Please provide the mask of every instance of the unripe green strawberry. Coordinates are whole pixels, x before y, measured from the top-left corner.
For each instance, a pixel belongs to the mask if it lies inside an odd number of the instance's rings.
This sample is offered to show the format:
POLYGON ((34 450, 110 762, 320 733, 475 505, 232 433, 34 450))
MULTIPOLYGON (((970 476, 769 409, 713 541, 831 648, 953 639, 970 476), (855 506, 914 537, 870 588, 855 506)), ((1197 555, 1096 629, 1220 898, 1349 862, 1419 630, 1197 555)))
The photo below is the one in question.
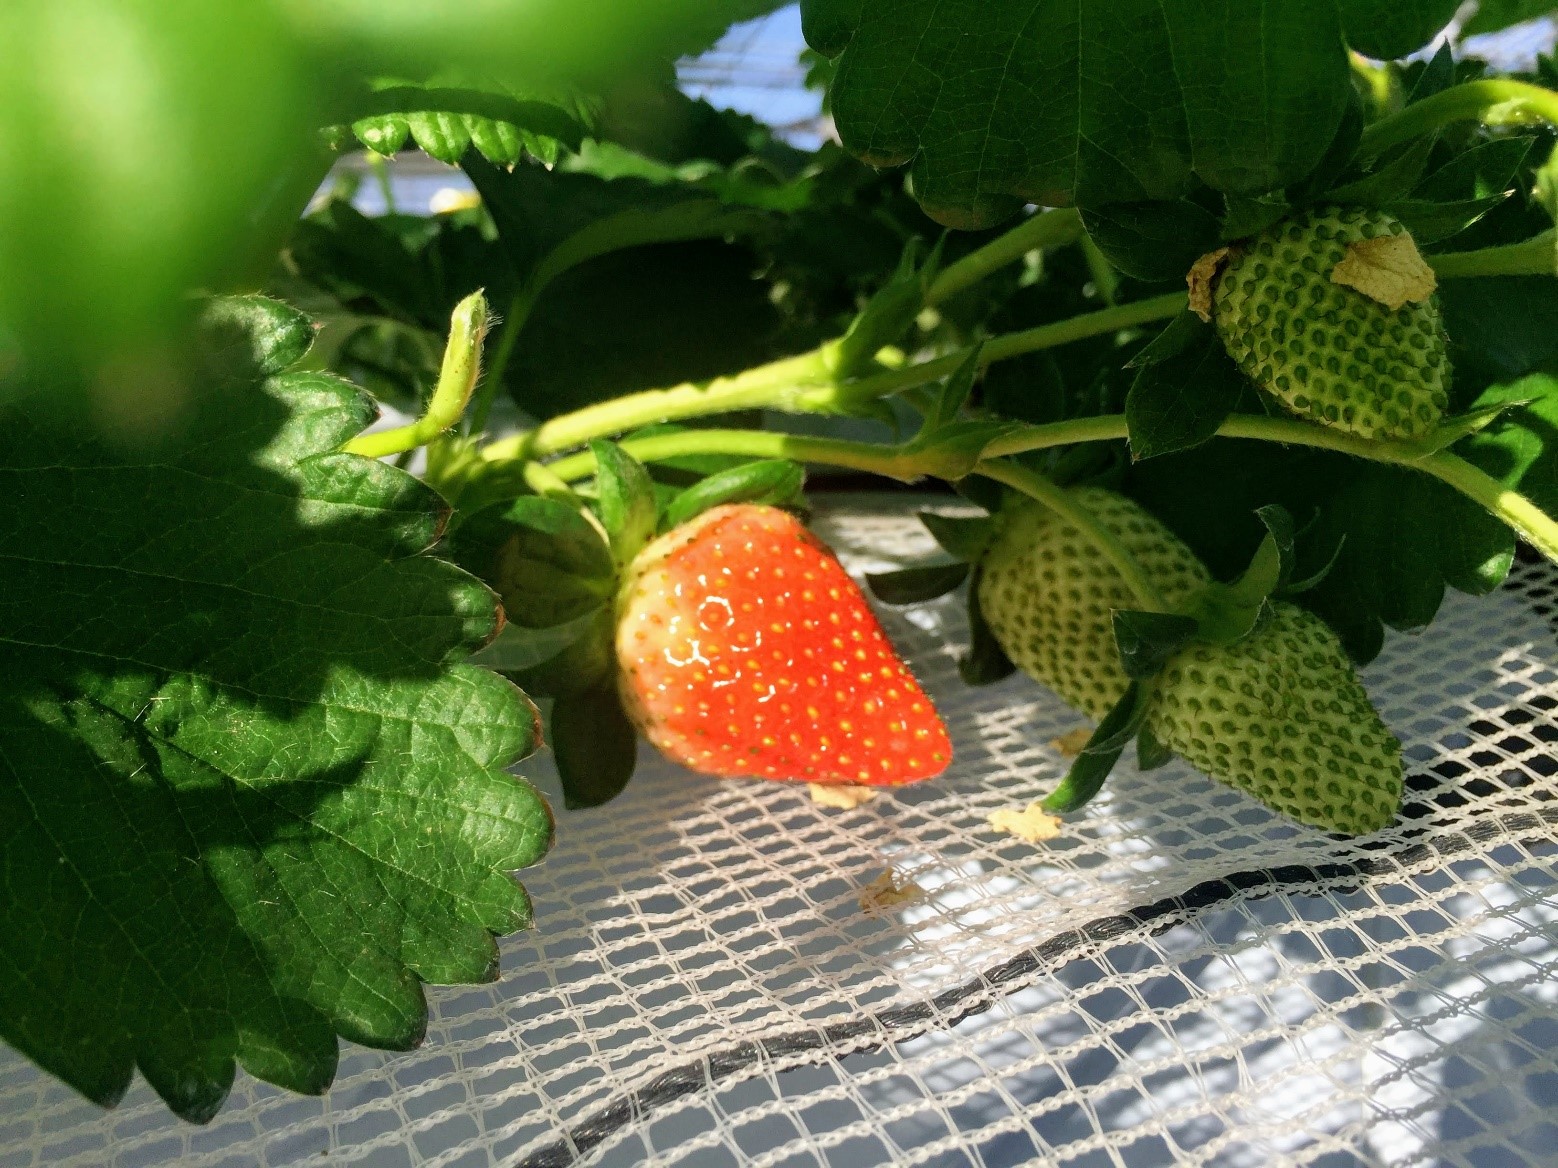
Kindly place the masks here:
POLYGON ((1312 210, 1279 223, 1233 250, 1214 287, 1214 321, 1230 355, 1245 374, 1299 415, 1369 438, 1410 439, 1423 436, 1438 423, 1447 405, 1450 374, 1439 310, 1432 299, 1392 308, 1354 288, 1332 281, 1332 271, 1347 257, 1350 244, 1407 233, 1399 220, 1380 210, 1330 207, 1312 210))
POLYGON ((1403 790, 1401 745, 1380 721, 1335 634, 1320 618, 1287 602, 1273 602, 1271 618, 1247 637, 1227 647, 1196 643, 1176 654, 1157 677, 1145 724, 1158 741, 1210 776, 1250 793, 1267 805, 1302 822, 1333 831, 1356 835, 1381 829, 1395 817, 1403 790))
MULTIPOLYGON (((1123 696, 1129 682, 1121 666, 1112 627, 1111 610, 1140 608, 1118 571, 1083 533, 1036 501, 1002 512, 999 528, 981 560, 978 599, 983 616, 997 642, 1016 665, 1086 714, 1099 719, 1123 696)), ((1171 531, 1129 499, 1098 487, 1074 488, 1074 497, 1133 554, 1168 605, 1178 604, 1210 581, 1205 567, 1171 531)))

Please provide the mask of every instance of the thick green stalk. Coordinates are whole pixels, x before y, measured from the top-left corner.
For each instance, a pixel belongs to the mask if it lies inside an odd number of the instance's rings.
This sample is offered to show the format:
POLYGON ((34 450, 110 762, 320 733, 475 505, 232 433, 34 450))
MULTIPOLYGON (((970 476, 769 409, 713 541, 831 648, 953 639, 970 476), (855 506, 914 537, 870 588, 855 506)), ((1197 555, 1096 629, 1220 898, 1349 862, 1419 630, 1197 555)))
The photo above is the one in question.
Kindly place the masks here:
MULTIPOLYGON (((930 361, 840 384, 829 375, 825 347, 702 384, 692 383, 630 395, 554 418, 533 430, 486 445, 482 456, 493 461, 540 457, 579 446, 593 438, 609 436, 653 424, 744 409, 765 408, 794 413, 838 413, 900 390, 936 381, 954 373, 969 354, 964 350, 930 361)), ((1184 308, 1186 293, 1172 293, 1144 301, 1105 309, 985 341, 981 353, 981 365, 1170 317, 1184 308)))
POLYGON ((1426 257, 1438 278, 1479 277, 1513 275, 1558 275, 1558 231, 1549 230, 1519 243, 1461 252, 1445 253, 1426 257))
MULTIPOLYGON (((1217 435, 1326 449, 1365 459, 1409 468, 1434 476, 1486 508, 1554 562, 1558 562, 1558 523, 1526 498, 1447 450, 1429 454, 1414 445, 1373 440, 1301 420, 1239 415, 1225 420, 1217 435)), ((652 462, 698 454, 726 454, 830 464, 911 482, 932 472, 928 463, 922 465, 916 453, 873 444, 761 431, 708 429, 673 432, 626 440, 623 447, 641 461, 652 462)), ((999 460, 1002 456, 1092 441, 1118 440, 1128 436, 1123 415, 1108 415, 1019 428, 987 445, 976 472, 1003 482, 1062 509, 1071 497, 1035 473, 999 460)), ((593 455, 583 452, 546 463, 548 475, 567 482, 594 474, 593 455)), ((1145 607, 1162 607, 1140 592, 1137 597, 1145 607)))
POLYGON ((1118 538, 1098 521, 1096 517, 1070 493, 1036 471, 1010 462, 986 459, 975 466, 975 473, 1002 483, 1040 502, 1076 528, 1104 555, 1120 574, 1138 604, 1149 611, 1168 612, 1168 606, 1137 560, 1118 538))
POLYGON ((459 421, 480 375, 482 347, 489 320, 488 305, 483 293, 479 290, 460 302, 453 311, 450 332, 443 359, 439 378, 425 415, 409 425, 356 437, 341 447, 347 452, 375 458, 404 452, 426 444, 459 421))
POLYGON ((675 387, 632 394, 554 418, 534 430, 494 442, 484 449, 484 456, 495 461, 519 457, 535 458, 581 445, 593 438, 616 434, 661 422, 751 408, 793 409, 803 389, 831 385, 821 352, 815 350, 704 383, 685 383, 675 387))
MULTIPOLYGON (((802 436, 771 431, 696 429, 623 440, 622 447, 641 462, 653 462, 701 454, 721 454, 828 464, 910 481, 924 474, 915 468, 913 458, 895 448, 869 443, 802 436)), ((545 464, 548 471, 563 481, 574 481, 595 474, 594 456, 586 450, 545 464)))
POLYGON ((1056 247, 1076 241, 1083 233, 1080 215, 1075 209, 1058 209, 1034 214, 1016 227, 944 269, 928 289, 925 299, 926 306, 937 305, 1034 250, 1056 247))
POLYGON ((1539 120, 1558 127, 1558 93, 1528 83, 1506 79, 1472 81, 1457 85, 1407 107, 1398 113, 1378 120, 1364 130, 1358 153, 1361 158, 1375 157, 1391 147, 1457 121, 1480 120, 1491 125, 1506 125, 1539 120))

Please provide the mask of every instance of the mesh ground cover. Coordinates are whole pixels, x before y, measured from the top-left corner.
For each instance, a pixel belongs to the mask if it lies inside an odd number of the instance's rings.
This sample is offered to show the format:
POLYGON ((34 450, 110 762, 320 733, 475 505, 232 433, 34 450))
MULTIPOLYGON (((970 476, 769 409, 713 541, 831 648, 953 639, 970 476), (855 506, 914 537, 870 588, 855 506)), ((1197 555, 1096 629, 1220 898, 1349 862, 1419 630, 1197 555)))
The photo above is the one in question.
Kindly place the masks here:
MULTIPOLYGON (((1128 762, 1059 839, 1033 846, 988 829, 989 812, 1020 806, 1058 781, 1067 760, 1049 743, 1083 723, 1053 696, 1020 676, 980 691, 963 688, 953 666, 965 632, 957 599, 884 615, 886 624, 947 716, 959 758, 945 778, 841 812, 813 805, 803 786, 696 779, 649 756, 627 794, 603 810, 561 814, 558 848, 528 877, 539 927, 504 943, 504 978, 494 985, 430 991, 433 1014, 425 1047, 399 1056, 346 1047, 336 1087, 322 1099, 295 1098, 241 1076, 226 1109, 204 1129, 179 1124, 139 1081, 119 1109, 104 1113, 0 1051, 0 1168, 37 1166, 521 1165, 657 1163, 683 1165, 1021 1164, 1120 1165, 1538 1165, 1558 1160, 1558 767, 1552 744, 1558 737, 1558 571, 1520 566, 1500 594, 1476 602, 1453 596, 1428 639, 1395 636, 1364 678, 1384 718, 1405 742, 1410 806, 1397 827, 1355 844, 1291 824, 1177 764, 1143 776, 1128 762), (918 903, 867 913, 860 896, 885 872, 924 891, 918 903)), ((877 569, 932 553, 901 499, 846 498, 823 509, 817 525, 856 569, 877 569)))

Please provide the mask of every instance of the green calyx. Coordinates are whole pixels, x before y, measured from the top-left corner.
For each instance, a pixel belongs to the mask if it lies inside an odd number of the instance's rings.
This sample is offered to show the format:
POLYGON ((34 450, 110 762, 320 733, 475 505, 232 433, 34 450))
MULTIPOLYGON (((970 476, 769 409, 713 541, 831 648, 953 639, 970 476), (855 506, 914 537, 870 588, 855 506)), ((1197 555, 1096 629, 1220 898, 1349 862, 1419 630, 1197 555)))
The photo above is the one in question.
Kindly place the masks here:
POLYGON ((1283 221, 1234 248, 1217 279, 1213 296, 1213 320, 1229 353, 1245 374, 1296 415, 1371 439, 1417 440, 1434 429, 1447 407, 1450 370, 1439 311, 1431 297, 1394 308, 1334 278, 1338 265, 1359 256, 1358 246, 1386 237, 1410 237, 1400 222, 1382 210, 1330 207, 1315 209, 1283 221))

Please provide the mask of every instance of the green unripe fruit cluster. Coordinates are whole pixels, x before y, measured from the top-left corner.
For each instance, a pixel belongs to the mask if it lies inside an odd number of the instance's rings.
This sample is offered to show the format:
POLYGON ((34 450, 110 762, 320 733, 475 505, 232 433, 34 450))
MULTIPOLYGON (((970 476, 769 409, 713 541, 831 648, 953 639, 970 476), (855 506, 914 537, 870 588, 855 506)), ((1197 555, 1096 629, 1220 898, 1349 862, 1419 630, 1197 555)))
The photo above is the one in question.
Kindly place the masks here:
MULTIPOLYGON (((1392 820, 1399 805, 1403 785, 1400 745, 1379 718, 1334 633, 1322 620, 1290 603, 1274 601, 1269 618, 1244 639, 1226 646, 1194 642, 1173 656, 1151 681, 1145 725, 1158 741, 1207 774, 1306 824, 1351 834, 1377 830, 1392 820)), ((1016 665, 1092 718, 1101 718, 1123 697, 1128 685, 1113 633, 1112 610, 1139 607, 1123 577, 1088 534, 1037 502, 1006 509, 980 563, 978 601, 991 633, 1016 665)), ((1131 500, 1099 487, 1074 488, 1072 495, 1129 552, 1170 608, 1184 605, 1212 579, 1203 564, 1171 531, 1131 500)))
POLYGON ((1332 278, 1332 272, 1348 255, 1350 244, 1407 233, 1400 221, 1380 210, 1332 207, 1313 210, 1280 223, 1232 250, 1213 291, 1213 319, 1227 350, 1244 373, 1298 415, 1369 438, 1410 440, 1424 436, 1436 426, 1447 407, 1450 371, 1438 306, 1431 298, 1395 309, 1332 278))
MULTIPOLYGON (((1118 570, 1086 535, 1042 505, 1034 502, 1006 511, 981 563, 979 602, 986 622, 1013 663, 1054 690, 1071 705, 1094 718, 1100 718, 1116 704, 1130 684, 1119 659, 1112 628, 1112 610, 1140 608, 1118 570)), ((1093 486, 1074 489, 1074 495, 1139 563, 1164 600, 1175 605, 1203 587, 1211 578, 1197 557, 1160 522, 1122 495, 1093 486)))

